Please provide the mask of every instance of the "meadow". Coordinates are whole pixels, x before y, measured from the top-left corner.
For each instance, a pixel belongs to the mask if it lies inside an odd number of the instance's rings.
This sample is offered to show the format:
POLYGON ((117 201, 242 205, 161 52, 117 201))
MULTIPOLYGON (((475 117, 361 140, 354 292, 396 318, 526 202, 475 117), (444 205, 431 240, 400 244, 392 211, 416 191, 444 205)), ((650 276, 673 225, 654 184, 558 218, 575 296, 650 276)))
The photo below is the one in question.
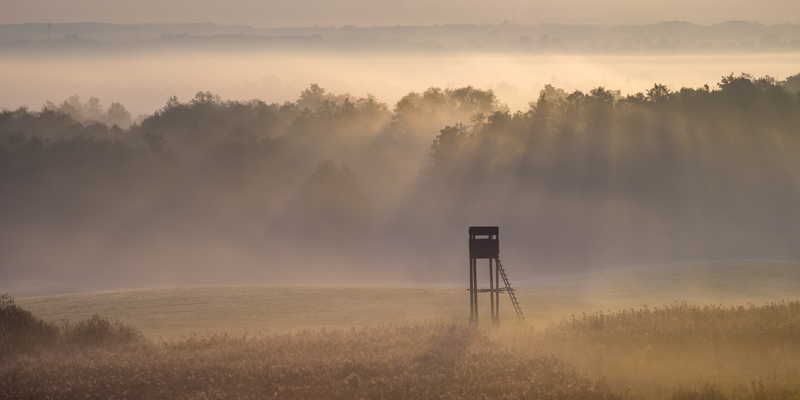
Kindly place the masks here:
MULTIPOLYGON (((525 321, 505 320, 497 327, 484 320, 477 328, 463 321, 465 294, 458 288, 224 286, 141 290, 19 298, 13 310, 34 310, 25 326, 45 334, 25 336, 26 346, 6 346, 0 357, 0 398, 59 399, 87 398, 172 399, 263 398, 300 399, 458 399, 797 399, 800 391, 800 303, 791 300, 793 268, 761 265, 759 269, 742 266, 727 269, 729 280, 719 279, 714 267, 656 282, 622 285, 621 277, 638 278, 634 270, 588 283, 583 276, 529 285, 518 293, 530 317, 525 321), (718 285, 704 287, 701 275, 718 285)), ((0 337, 7 344, 15 337, 7 314, 3 314, 0 337)))
MULTIPOLYGON (((673 305, 661 308, 645 308, 577 316, 542 331, 507 322, 500 328, 476 328, 463 323, 437 322, 375 327, 303 330, 288 333, 254 336, 211 335, 156 341, 128 334, 130 328, 103 328, 95 316, 93 330, 84 329, 82 336, 64 330, 65 339, 0 357, 0 398, 61 399, 86 398, 161 398, 202 399, 215 398, 364 399, 455 398, 557 399, 788 399, 800 396, 798 339, 800 335, 800 303, 789 302, 741 307, 673 305), (82 337, 96 340, 75 340, 82 337)), ((82 322, 75 326, 93 325, 82 322)))

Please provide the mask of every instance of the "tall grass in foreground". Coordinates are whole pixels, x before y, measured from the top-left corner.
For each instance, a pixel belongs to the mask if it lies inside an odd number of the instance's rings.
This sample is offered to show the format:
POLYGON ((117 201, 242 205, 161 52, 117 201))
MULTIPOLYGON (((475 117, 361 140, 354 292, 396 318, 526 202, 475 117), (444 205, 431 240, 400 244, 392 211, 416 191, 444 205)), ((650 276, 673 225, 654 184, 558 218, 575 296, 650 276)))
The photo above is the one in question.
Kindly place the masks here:
POLYGON ((95 399, 119 398, 142 399, 205 399, 214 398, 257 399, 273 398, 284 399, 565 399, 581 400, 618 398, 607 389, 577 374, 571 367, 552 357, 528 357, 504 350, 485 335, 468 327, 443 324, 371 328, 336 331, 310 331, 256 338, 218 336, 155 344, 142 348, 115 351, 91 350, 65 355, 55 354, 32 358, 24 357, 15 360, 0 373, 0 398, 95 399))
POLYGON ((111 323, 98 317, 52 332, 47 324, 41 325, 32 315, 7 302, 0 316, 23 322, 15 326, 56 336, 53 343, 24 351, 21 347, 0 361, 0 399, 225 399, 555 399, 758 400, 800 399, 800 302, 790 302, 741 307, 675 305, 576 316, 543 332, 508 323, 501 329, 475 329, 469 326, 438 323, 339 330, 302 331, 261 337, 197 336, 159 343, 145 341, 132 329, 111 323))
POLYGON ((751 398, 756 399, 779 398, 800 398, 800 302, 784 302, 757 306, 752 305, 735 307, 676 304, 664 307, 633 309, 575 316, 540 334, 510 331, 514 349, 535 353, 546 352, 575 366, 583 373, 606 382, 619 393, 626 393, 634 397, 690 399, 751 398))

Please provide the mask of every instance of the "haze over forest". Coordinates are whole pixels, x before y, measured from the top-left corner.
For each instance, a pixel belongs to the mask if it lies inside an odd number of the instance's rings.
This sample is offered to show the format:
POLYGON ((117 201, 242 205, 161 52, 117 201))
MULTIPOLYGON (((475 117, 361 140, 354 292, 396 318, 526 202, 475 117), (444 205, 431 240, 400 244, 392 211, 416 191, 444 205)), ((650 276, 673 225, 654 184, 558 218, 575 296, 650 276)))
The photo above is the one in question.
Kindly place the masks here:
POLYGON ((137 123, 122 104, 75 98, 45 105, 42 111, 22 109, 0 113, 2 218, 5 222, 2 272, 7 283, 22 285, 42 279, 83 286, 88 275, 94 285, 151 284, 162 282, 293 282, 390 281, 457 282, 461 279, 466 225, 501 224, 505 257, 532 267, 519 268, 518 278, 620 265, 656 265, 691 260, 796 259, 798 180, 800 77, 774 78, 728 75, 713 86, 673 90, 659 84, 642 93, 627 95, 600 87, 582 93, 546 86, 526 111, 511 112, 492 92, 469 87, 411 92, 391 106, 374 98, 328 92, 315 84, 308 87, 293 102, 227 101, 205 91, 184 102, 174 98, 137 123))
POLYGON ((666 22, 631 25, 502 24, 478 25, 264 28, 211 24, 155 24, 121 25, 98 23, 0 25, 0 87, 4 88, 0 108, 12 109, 21 106, 37 109, 43 104, 76 95, 91 96, 124 103, 135 116, 150 113, 172 96, 187 99, 200 91, 212 91, 228 99, 247 100, 256 98, 271 102, 291 101, 312 82, 332 91, 360 96, 372 95, 392 105, 410 91, 422 91, 431 86, 450 88, 473 86, 493 90, 512 110, 525 110, 544 85, 552 84, 568 90, 589 90, 598 86, 612 87, 626 94, 646 90, 656 81, 674 88, 712 84, 723 74, 745 72, 782 78, 796 73, 800 58, 800 25, 728 22, 700 25, 684 22, 666 22))
POLYGON ((82 289, 180 283, 462 282, 465 226, 477 224, 502 225, 504 256, 523 264, 517 278, 632 265, 649 266, 699 260, 796 259, 798 180, 800 25, 797 2, 697 2, 665 6, 640 2, 575 2, 558 6, 517 2, 453 4, 398 3, 378 14, 379 2, 315 2, 275 3, 268 13, 247 12, 263 2, 193 2, 192 8, 172 1, 153 7, 147 2, 5 2, 0 28, 0 199, 3 224, 0 274, 6 287, 37 290, 51 286, 82 289))

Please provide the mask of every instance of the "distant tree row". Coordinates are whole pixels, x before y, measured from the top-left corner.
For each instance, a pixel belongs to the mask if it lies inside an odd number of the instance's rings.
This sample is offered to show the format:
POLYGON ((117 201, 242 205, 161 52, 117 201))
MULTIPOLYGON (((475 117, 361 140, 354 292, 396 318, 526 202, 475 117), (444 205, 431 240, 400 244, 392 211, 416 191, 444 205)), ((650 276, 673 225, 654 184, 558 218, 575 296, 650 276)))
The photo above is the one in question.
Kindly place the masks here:
MULTIPOLYGON (((95 98, 83 104, 77 97, 35 112, 24 109, 0 112, 0 216, 11 233, 7 243, 29 243, 32 236, 56 252, 71 252, 78 237, 131 256, 166 242, 179 249, 183 241, 223 242, 255 251, 265 243, 291 243, 343 253, 364 253, 368 242, 391 238, 428 255, 438 252, 431 243, 472 223, 500 223, 526 233, 516 236, 523 248, 548 262, 574 264, 642 258, 800 256, 792 239, 800 232, 800 215, 796 211, 800 193, 800 74, 779 82, 770 77, 724 76, 716 87, 671 89, 659 83, 643 93, 627 95, 600 87, 585 93, 546 86, 527 111, 511 112, 491 92, 473 88, 431 89, 403 97, 393 108, 375 99, 333 94, 313 84, 296 101, 284 103, 225 101, 205 91, 185 103, 173 98, 153 114, 133 124, 125 108, 115 103, 105 110, 95 98)), ((11 248, 3 265, 34 271, 46 263, 42 254, 24 246, 11 248)))

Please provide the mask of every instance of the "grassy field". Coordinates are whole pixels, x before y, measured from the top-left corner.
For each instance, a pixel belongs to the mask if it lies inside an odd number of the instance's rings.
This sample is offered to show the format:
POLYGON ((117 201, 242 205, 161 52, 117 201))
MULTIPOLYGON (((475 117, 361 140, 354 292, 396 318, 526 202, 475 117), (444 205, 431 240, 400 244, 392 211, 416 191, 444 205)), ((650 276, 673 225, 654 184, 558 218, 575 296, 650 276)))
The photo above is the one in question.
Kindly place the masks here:
MULTIPOLYGON (((248 337, 224 335, 199 336, 163 341, 147 340, 132 333, 129 327, 105 323, 95 318, 58 330, 48 340, 21 353, 6 345, 0 355, 0 398, 18 399, 225 399, 229 398, 336 399, 595 399, 748 400, 797 399, 800 395, 800 303, 794 302, 739 307, 674 305, 660 308, 643 308, 575 316, 540 332, 521 325, 507 324, 498 329, 475 328, 463 323, 430 323, 342 329, 321 329, 248 337)), ((0 324, 0 343, 8 337, 6 328, 0 324)), ((30 340, 16 335, 20 343, 30 340)))
POLYGON ((42 356, 18 358, 0 370, 0 397, 11 399, 261 399, 444 399, 531 398, 578 400, 619 398, 610 389, 582 376, 566 364, 552 357, 517 355, 497 345, 485 335, 467 327, 441 324, 415 326, 295 333, 248 339, 224 337, 193 339, 155 345, 143 343, 76 350, 56 350, 42 356))
MULTIPOLYGON (((47 344, 31 347, 33 351, 0 353, 0 398, 53 399, 223 399, 227 398, 336 399, 570 399, 745 400, 800 399, 800 307, 796 268, 774 265, 745 267, 672 269, 669 274, 630 270, 591 276, 567 276, 525 285, 518 294, 529 317, 524 323, 504 322, 498 329, 486 323, 475 329, 464 322, 466 293, 460 288, 226 286, 170 288, 20 298, 17 303, 53 325, 42 322, 47 344), (100 314, 124 322, 115 326, 90 316, 100 314), (137 336, 131 329, 141 330, 145 336, 137 336)), ((12 337, 0 329, 0 340, 12 337)))
POLYGON ((574 316, 539 334, 528 334, 512 329, 501 335, 502 342, 511 343, 516 352, 534 354, 543 350, 576 367, 585 375, 602 379, 619 393, 627 393, 639 398, 673 398, 681 390, 699 390, 710 387, 720 389, 720 393, 706 393, 706 396, 724 396, 736 398, 798 398, 800 394, 800 302, 780 302, 760 305, 732 306, 674 304, 669 306, 639 308, 574 316))

